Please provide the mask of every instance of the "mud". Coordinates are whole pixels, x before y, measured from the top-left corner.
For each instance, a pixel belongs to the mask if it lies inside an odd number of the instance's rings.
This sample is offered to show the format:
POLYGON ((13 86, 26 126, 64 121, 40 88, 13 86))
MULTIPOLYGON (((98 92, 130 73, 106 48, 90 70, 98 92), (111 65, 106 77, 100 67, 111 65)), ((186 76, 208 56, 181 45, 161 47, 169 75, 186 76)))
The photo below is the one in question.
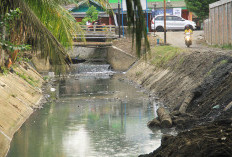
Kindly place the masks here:
POLYGON ((162 143, 160 147, 156 150, 149 154, 143 155, 138 156, 141 157, 231 157, 232 153, 232 144, 231 146, 232 140, 232 121, 230 120, 225 120, 223 121, 219 121, 209 124, 205 126, 199 126, 189 131, 182 132, 177 135, 179 136, 173 136, 165 135, 163 136, 161 141, 162 143))
POLYGON ((184 112, 191 114, 206 121, 211 121, 231 111, 232 107, 228 106, 232 100, 232 73, 232 62, 231 51, 221 51, 218 49, 213 49, 217 51, 210 49, 200 50, 192 52, 185 52, 176 57, 163 67, 158 68, 144 61, 138 62, 133 68, 128 71, 127 76, 130 79, 149 89, 154 95, 158 96, 163 103, 172 111, 178 110, 185 105, 183 113, 184 112), (219 105, 219 108, 216 106, 219 105))
POLYGON ((173 125, 180 133, 175 137, 163 138, 161 147, 150 154, 146 155, 147 156, 167 157, 168 156, 178 157, 191 156, 232 156, 231 146, 232 144, 231 138, 232 102, 232 51, 227 51, 219 49, 205 47, 200 49, 192 49, 177 56, 161 67, 156 67, 149 62, 140 61, 127 72, 127 77, 137 83, 150 90, 151 93, 159 98, 160 104, 166 106, 172 114, 173 125))

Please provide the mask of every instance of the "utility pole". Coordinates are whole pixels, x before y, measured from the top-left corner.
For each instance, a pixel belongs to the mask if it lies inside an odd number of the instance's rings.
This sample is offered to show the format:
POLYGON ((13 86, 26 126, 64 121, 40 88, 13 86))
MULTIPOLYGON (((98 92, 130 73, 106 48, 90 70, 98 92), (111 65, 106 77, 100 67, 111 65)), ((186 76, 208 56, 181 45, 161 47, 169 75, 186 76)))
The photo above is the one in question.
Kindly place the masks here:
POLYGON ((121 21, 120 16, 120 1, 118 0, 118 23, 119 35, 119 39, 121 37, 120 33, 121 35, 121 32, 120 29, 121 31, 120 26, 120 19, 121 21))
POLYGON ((166 46, 166 0, 164 0, 164 43, 166 46))

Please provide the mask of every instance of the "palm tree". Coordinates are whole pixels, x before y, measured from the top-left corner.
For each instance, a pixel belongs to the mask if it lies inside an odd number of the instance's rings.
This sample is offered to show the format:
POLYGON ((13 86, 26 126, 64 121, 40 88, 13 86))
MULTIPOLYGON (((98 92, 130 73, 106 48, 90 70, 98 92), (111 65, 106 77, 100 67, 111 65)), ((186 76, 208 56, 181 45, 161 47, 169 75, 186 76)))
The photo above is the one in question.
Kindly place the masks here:
MULTIPOLYGON (((39 50, 41 54, 45 59, 49 58, 52 62, 56 72, 60 72, 64 70, 64 66, 60 66, 69 63, 68 56, 66 52, 65 47, 71 46, 72 42, 72 33, 75 31, 81 31, 81 29, 71 14, 61 6, 68 3, 75 3, 75 0, 3 0, 0 4, 0 13, 3 14, 7 13, 9 9, 21 8, 22 14, 20 20, 15 21, 13 30, 10 37, 13 42, 19 43, 27 41, 32 45, 32 53, 35 50, 39 50)), ((144 36, 145 48, 150 48, 147 39, 146 28, 141 5, 139 0, 126 0, 127 4, 128 14, 128 22, 130 26, 133 26, 132 32, 136 33, 136 49, 138 56, 141 56, 141 40, 144 36)), ((101 5, 106 6, 108 0, 97 0, 101 5)), ((133 37, 134 40, 134 34, 133 37)))
POLYGON ((45 59, 49 58, 52 62, 56 71, 59 72, 64 69, 59 65, 64 65, 69 63, 68 56, 64 48, 71 45, 72 41, 72 33, 78 29, 80 32, 80 28, 73 17, 66 10, 62 8, 61 4, 65 4, 69 0, 7 0, 3 0, 0 5, 0 10, 2 14, 6 13, 11 9, 19 8, 22 12, 20 19, 14 22, 14 28, 10 34, 9 39, 15 43, 25 42, 25 41, 29 42, 32 46, 32 50, 39 50, 41 54, 45 59))

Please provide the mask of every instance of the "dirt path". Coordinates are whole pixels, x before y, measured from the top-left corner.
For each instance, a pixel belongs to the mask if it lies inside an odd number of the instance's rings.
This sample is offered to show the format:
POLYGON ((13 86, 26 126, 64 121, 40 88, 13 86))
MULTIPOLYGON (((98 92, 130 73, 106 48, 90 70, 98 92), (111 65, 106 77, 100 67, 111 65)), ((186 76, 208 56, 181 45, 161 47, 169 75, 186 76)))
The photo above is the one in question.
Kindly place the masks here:
MULTIPOLYGON (((173 32, 167 32, 167 43, 168 43, 174 46, 182 48, 186 48, 186 46, 184 40, 184 36, 185 36, 183 31, 177 31, 173 32)), ((190 49, 198 49, 198 48, 203 46, 201 44, 200 46, 197 42, 198 39, 199 41, 199 38, 202 38, 203 32, 204 31, 194 31, 193 34, 193 45, 191 45, 190 49)), ((164 33, 162 32, 156 32, 156 36, 157 34, 163 41, 164 39, 164 33)))

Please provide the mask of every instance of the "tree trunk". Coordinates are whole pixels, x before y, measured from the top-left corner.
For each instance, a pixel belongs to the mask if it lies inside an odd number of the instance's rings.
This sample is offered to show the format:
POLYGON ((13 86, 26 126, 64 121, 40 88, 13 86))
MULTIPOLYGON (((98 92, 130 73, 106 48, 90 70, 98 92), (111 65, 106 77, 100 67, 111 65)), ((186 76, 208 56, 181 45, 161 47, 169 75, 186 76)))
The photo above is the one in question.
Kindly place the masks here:
MULTIPOLYGON (((4 41, 5 41, 6 30, 6 26, 3 24, 4 25, 0 26, 0 30, 2 34, 1 38, 3 42, 4 41)), ((5 52, 1 47, 0 61, 0 66, 4 66, 5 52)), ((3 20, 3 17, 2 18, 3 20)))
POLYGON ((161 107, 157 110, 158 117, 160 121, 161 127, 164 128, 168 128, 172 127, 172 121, 170 116, 168 112, 165 108, 161 107))

